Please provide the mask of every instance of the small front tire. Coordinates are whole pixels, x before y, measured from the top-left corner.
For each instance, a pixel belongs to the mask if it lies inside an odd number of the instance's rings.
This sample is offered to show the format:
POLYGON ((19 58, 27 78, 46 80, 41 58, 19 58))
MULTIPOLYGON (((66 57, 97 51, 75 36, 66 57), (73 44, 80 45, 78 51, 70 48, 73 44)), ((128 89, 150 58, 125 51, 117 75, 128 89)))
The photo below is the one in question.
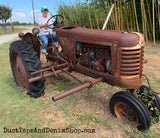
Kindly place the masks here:
POLYGON ((126 92, 120 91, 122 92, 115 93, 112 97, 109 103, 110 110, 113 115, 118 118, 126 118, 131 121, 136 123, 138 130, 143 131, 148 130, 150 126, 150 118, 149 113, 146 107, 145 106, 138 98, 131 94, 126 92))

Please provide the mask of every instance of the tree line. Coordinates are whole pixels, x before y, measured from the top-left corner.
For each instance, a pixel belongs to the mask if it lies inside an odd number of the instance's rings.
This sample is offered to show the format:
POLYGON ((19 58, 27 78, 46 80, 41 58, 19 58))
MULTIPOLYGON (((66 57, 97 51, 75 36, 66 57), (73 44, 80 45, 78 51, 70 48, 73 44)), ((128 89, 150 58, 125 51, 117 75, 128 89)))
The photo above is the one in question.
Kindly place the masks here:
MULTIPOLYGON (((21 23, 17 21, 13 22, 12 23, 14 26, 21 25, 33 25, 33 23, 27 23, 23 22, 21 23)), ((12 22, 7 22, 6 25, 7 26, 11 25, 11 23, 12 22)), ((3 26, 3 23, 0 23, 0 26, 3 26)))

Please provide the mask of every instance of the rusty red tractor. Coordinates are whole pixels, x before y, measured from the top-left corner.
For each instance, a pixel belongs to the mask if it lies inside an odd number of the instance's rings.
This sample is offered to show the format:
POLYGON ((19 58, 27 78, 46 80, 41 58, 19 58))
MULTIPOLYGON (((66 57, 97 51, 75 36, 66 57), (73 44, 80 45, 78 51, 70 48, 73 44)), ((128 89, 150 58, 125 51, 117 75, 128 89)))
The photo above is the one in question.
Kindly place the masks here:
MULTIPOLYGON (((107 30, 89 29, 76 26, 70 26, 60 27, 56 19, 54 26, 56 29, 56 35, 59 45, 63 51, 59 51, 52 39, 49 43, 47 49, 46 59, 53 64, 47 65, 42 67, 40 59, 39 60, 41 43, 38 36, 39 30, 37 27, 33 28, 32 33, 19 33, 20 40, 12 42, 10 46, 10 61, 11 67, 17 86, 26 88, 28 96, 36 98, 44 95, 45 85, 45 79, 51 76, 56 76, 62 72, 67 74, 80 83, 80 85, 76 87, 61 93, 52 97, 52 101, 56 101, 67 96, 86 88, 90 88, 94 85, 100 82, 104 82, 114 86, 119 86, 125 90, 116 93, 112 96, 109 102, 109 107, 112 114, 118 118, 123 118, 125 117, 136 124, 138 129, 142 131, 149 129, 151 121, 154 118, 159 119, 160 107, 160 100, 157 94, 155 94, 149 84, 149 87, 142 85, 144 76, 143 72, 144 56, 144 50, 145 44, 144 37, 141 33, 133 32, 126 32, 111 30, 107 30), (72 71, 74 71, 95 78, 91 81, 83 82, 76 77, 72 75, 72 71)), ((58 17, 63 17, 60 15, 56 15, 51 18, 58 17)))

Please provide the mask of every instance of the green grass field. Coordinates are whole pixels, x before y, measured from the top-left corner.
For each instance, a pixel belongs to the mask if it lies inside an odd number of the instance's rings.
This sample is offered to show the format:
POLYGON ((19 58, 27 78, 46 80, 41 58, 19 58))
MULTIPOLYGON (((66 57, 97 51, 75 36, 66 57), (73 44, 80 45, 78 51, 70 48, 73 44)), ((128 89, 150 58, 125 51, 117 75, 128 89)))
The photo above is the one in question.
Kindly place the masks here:
MULTIPOLYGON (((160 123, 152 124, 151 129, 146 132, 139 132, 136 128, 126 121, 120 120, 112 116, 109 110, 108 103, 110 98, 112 94, 116 92, 119 88, 110 86, 106 84, 102 83, 96 85, 90 90, 84 90, 80 92, 55 102, 52 101, 51 97, 56 94, 73 87, 79 84, 75 82, 75 81, 68 77, 64 75, 60 75, 59 79, 52 77, 47 79, 46 82, 45 96, 35 99, 28 97, 25 93, 26 89, 18 88, 15 83, 11 72, 9 60, 9 47, 10 43, 6 43, 0 46, 0 108, 0 138, 23 138, 42 138, 59 137, 57 138, 66 137, 79 137, 77 138, 86 137, 99 137, 97 138, 114 137, 116 138, 121 137, 127 137, 132 138, 136 137, 143 138, 156 138, 160 137, 160 123), (13 129, 17 128, 32 129, 36 128, 39 129, 47 128, 58 129, 58 128, 63 129, 67 128, 78 129, 88 129, 88 131, 95 128, 95 133, 83 133, 79 134, 73 133, 27 133, 4 133, 4 128, 13 129)), ((151 78, 151 82, 156 89, 156 91, 160 91, 160 86, 158 85, 160 82, 160 78, 153 77, 153 73, 148 73, 149 77, 151 78)), ((77 74, 84 80, 89 78, 82 76, 77 74)))
POLYGON ((5 33, 4 29, 2 29, 1 25, 0 27, 0 35, 12 34, 21 32, 25 30, 26 30, 24 26, 24 28, 20 26, 19 28, 19 26, 15 26, 14 29, 14 33, 11 28, 12 27, 7 26, 7 31, 5 33), (17 31, 16 29, 17 27, 17 31))

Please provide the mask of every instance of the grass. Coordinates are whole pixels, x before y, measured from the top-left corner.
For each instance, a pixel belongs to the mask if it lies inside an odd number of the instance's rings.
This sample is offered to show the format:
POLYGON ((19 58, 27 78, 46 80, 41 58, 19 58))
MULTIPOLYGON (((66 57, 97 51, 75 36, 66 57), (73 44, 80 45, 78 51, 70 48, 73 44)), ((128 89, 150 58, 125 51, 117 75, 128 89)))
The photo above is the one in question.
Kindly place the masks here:
MULTIPOLYGON (((160 79, 158 78, 152 78, 152 74, 151 76, 149 72, 148 75, 149 73, 148 78, 150 81, 151 86, 154 90, 155 91, 159 93, 160 95, 160 85, 157 84, 160 84, 160 79)), ((146 79, 145 78, 143 84, 147 86, 148 86, 148 83, 146 79)))
MULTIPOLYGON (((31 138, 40 137, 40 138, 61 137, 117 137, 117 135, 120 137, 145 137, 150 138, 154 137, 158 138, 160 135, 159 131, 160 127, 155 124, 149 131, 145 132, 139 132, 136 128, 121 121, 112 116, 108 108, 108 102, 110 98, 111 94, 112 93, 107 91, 116 91, 113 88, 103 83, 96 85, 91 89, 82 91, 55 102, 51 101, 51 96, 64 91, 78 85, 78 83, 68 77, 68 79, 64 74, 59 76, 59 80, 53 77, 46 79, 46 85, 45 96, 35 99, 28 97, 25 93, 26 90, 22 88, 18 88, 15 83, 11 72, 9 60, 9 43, 4 43, 6 44, 1 45, 0 56, 0 102, 1 106, 0 111, 0 137, 3 138, 18 137, 31 138), (17 128, 21 127, 27 129, 35 129, 33 128, 42 129, 46 127, 55 129, 62 128, 95 129, 96 133, 84 133, 80 134, 72 133, 38 133, 4 133, 4 127, 11 129, 17 128)), ((151 79, 151 83, 155 85, 160 82, 160 78, 151 78, 152 73, 148 75, 151 79)), ((155 89, 160 90, 159 85, 155 89)))
POLYGON ((12 34, 21 32, 27 29, 23 28, 19 27, 21 28, 17 27, 14 27, 14 33, 11 28, 12 27, 7 27, 7 32, 3 31, 5 30, 1 28, 3 27, 0 26, 0 35, 12 34), (15 29, 18 28, 18 30, 15 29))
POLYGON ((156 45, 155 48, 153 44, 150 40, 149 42, 145 44, 145 53, 148 54, 156 55, 160 55, 159 50, 160 52, 160 46, 159 48, 160 41, 156 41, 156 45))
POLYGON ((88 126, 90 123, 90 122, 101 123, 102 119, 98 117, 98 116, 93 113, 92 112, 88 114, 84 113, 73 112, 73 114, 80 123, 83 124, 85 122, 86 122, 88 126))

